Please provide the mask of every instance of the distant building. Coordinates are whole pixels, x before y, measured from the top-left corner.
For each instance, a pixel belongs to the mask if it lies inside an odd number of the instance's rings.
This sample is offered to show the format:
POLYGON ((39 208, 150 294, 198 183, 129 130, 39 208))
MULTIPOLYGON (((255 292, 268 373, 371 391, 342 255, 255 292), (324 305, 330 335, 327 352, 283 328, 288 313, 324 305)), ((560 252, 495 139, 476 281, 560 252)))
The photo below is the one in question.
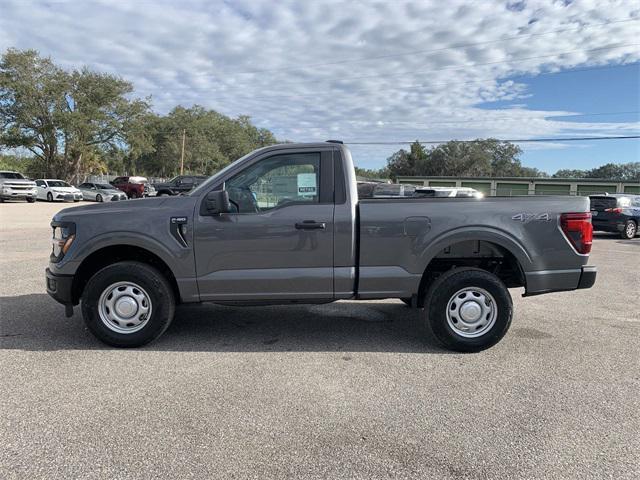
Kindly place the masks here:
POLYGON ((620 182, 601 179, 593 179, 525 177, 457 177, 435 176, 431 177, 425 176, 399 176, 396 182, 402 184, 410 184, 426 186, 455 187, 469 187, 480 191, 489 196, 547 195, 588 195, 604 193, 625 193, 640 194, 640 183, 631 181, 620 182))

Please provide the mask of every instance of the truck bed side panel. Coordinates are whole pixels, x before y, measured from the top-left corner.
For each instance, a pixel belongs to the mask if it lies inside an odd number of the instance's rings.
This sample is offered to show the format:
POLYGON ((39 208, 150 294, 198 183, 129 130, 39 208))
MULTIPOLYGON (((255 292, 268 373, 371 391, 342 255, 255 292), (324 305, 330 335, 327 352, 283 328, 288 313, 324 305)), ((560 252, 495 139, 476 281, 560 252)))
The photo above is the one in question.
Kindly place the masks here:
POLYGON ((528 294, 561 286, 568 289, 577 287, 582 267, 589 257, 577 254, 560 229, 559 214, 565 212, 588 212, 588 199, 584 197, 489 197, 481 200, 460 198, 386 199, 361 200, 359 204, 360 223, 359 282, 359 294, 361 298, 409 297, 418 291, 419 283, 429 262, 447 247, 463 241, 482 240, 493 243, 510 252, 518 261, 526 277, 528 294))

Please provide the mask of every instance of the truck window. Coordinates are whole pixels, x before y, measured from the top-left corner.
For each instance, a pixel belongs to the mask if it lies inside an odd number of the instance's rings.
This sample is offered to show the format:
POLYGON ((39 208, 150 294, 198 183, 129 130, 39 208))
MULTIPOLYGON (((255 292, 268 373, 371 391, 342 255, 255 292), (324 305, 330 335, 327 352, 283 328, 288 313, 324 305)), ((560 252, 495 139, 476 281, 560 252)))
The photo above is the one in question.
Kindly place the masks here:
POLYGON ((320 153, 300 153, 294 154, 275 155, 259 161, 226 182, 226 187, 229 193, 230 200, 237 205, 239 213, 258 213, 292 203, 319 203, 320 169, 320 153))

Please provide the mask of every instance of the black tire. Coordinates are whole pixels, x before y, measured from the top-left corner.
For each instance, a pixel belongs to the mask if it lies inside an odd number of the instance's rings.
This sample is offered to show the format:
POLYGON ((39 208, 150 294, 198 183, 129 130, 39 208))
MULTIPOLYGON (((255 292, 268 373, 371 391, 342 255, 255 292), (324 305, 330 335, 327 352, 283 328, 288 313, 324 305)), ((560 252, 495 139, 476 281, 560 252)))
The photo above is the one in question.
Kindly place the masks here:
POLYGON ((49 202, 53 202, 53 196, 51 192, 48 192, 47 195, 47 201, 49 202))
POLYGON ((436 340, 448 349, 461 352, 477 352, 488 348, 496 344, 504 337, 510 326, 513 314, 512 300, 508 290, 498 277, 484 270, 473 268, 455 268, 439 276, 432 284, 425 297, 426 326, 429 331, 436 340), (450 325, 447 318, 447 312, 450 300, 455 302, 457 293, 466 288, 478 288, 487 292, 493 297, 497 310, 493 324, 489 324, 485 333, 473 338, 468 338, 456 332, 450 325))
POLYGON ((34 203, 36 200, 36 198, 27 197, 29 198, 26 199, 28 203, 34 203))
POLYGON ((628 220, 625 224, 623 231, 621 233, 621 237, 624 239, 633 239, 637 233, 637 226, 636 222, 632 220, 628 220))
POLYGON ((145 263, 130 261, 125 261, 113 264, 104 268, 93 275, 84 289, 81 308, 84 321, 89 330, 101 341, 111 346, 127 348, 142 346, 158 338, 169 326, 173 318, 175 310, 175 300, 174 293, 165 276, 155 268, 145 263), (132 333, 119 333, 109 328, 101 318, 98 305, 102 293, 109 287, 118 282, 131 282, 137 284, 148 294, 151 306, 151 314, 143 328, 132 333))
POLYGON ((102 196, 101 194, 97 194, 96 197, 96 201, 101 203, 102 202, 104 201, 102 196))

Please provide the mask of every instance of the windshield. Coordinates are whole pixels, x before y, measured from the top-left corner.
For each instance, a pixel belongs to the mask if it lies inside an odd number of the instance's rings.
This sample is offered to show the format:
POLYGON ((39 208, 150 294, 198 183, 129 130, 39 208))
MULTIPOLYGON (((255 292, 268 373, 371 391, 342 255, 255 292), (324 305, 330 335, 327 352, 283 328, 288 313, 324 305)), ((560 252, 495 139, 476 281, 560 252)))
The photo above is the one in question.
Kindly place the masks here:
POLYGON ((106 184, 95 184, 96 187, 100 189, 110 190, 114 188, 112 185, 106 184))
POLYGON ((13 179, 24 179, 24 178, 21 174, 14 172, 0 172, 0 178, 13 179))
POLYGON ((49 186, 50 187, 69 187, 71 186, 67 183, 63 181, 59 180, 50 180, 48 181, 47 182, 49 186))

